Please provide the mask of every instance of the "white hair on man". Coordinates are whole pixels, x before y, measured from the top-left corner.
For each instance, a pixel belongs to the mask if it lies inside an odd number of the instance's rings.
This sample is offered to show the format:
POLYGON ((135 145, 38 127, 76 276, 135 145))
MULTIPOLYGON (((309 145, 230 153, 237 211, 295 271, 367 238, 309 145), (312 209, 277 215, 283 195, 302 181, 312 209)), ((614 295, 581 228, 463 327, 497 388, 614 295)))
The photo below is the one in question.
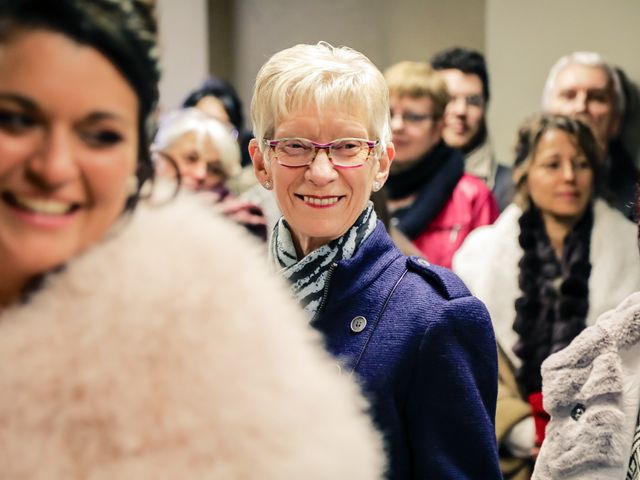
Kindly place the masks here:
POLYGON ((615 98, 616 113, 623 116, 625 109, 625 96, 620 77, 615 69, 599 54, 595 52, 590 52, 580 51, 568 54, 560 58, 551 68, 548 75, 543 92, 542 101, 542 106, 544 111, 549 111, 553 92, 556 84, 557 78, 561 71, 568 66, 575 64, 602 69, 609 77, 615 98))

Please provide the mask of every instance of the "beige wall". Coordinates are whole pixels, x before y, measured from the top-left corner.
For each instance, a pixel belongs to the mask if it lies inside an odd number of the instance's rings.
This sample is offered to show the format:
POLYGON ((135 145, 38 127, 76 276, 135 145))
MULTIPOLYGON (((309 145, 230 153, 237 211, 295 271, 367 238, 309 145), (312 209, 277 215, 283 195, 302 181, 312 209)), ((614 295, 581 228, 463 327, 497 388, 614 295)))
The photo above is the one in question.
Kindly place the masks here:
MULTIPOLYGON (((477 0, 348 0, 321 2, 314 0, 209 0, 211 25, 227 25, 210 31, 211 46, 218 53, 210 58, 211 72, 220 72, 236 85, 247 111, 255 76, 260 66, 276 51, 301 42, 313 43, 323 39, 337 45, 348 45, 366 54, 382 69, 400 60, 428 60, 434 52, 455 45, 477 49, 486 55, 490 71, 492 94, 489 115, 489 125, 498 157, 504 163, 511 163, 511 147, 517 127, 524 118, 538 110, 542 87, 550 66, 563 54, 576 50, 596 50, 625 70, 633 83, 640 83, 640 62, 637 51, 640 40, 640 0, 630 0, 477 0)), ((640 120, 636 114, 625 134, 631 151, 639 157, 640 120)))
POLYGON ((174 0, 158 0, 159 32, 162 66, 163 70, 160 85, 160 109, 164 111, 179 106, 186 94, 203 80, 207 76, 209 68, 208 61, 208 28, 206 0, 190 0, 182 2, 174 0))
MULTIPOLYGON (((541 94, 548 71, 553 63, 564 54, 578 50, 590 50, 599 52, 611 62, 621 67, 635 84, 640 80, 640 57, 637 52, 640 41, 640 0, 538 0, 534 2, 523 0, 487 0, 486 50, 494 95, 490 107, 490 125, 497 153, 501 161, 511 164, 512 158, 511 148, 517 128, 523 119, 540 109, 541 94)), ((625 133, 633 153, 637 154, 639 123, 635 117, 625 133)))
MULTIPOLYGON (((392 2, 385 0, 347 0, 323 2, 307 0, 237 0, 233 2, 232 22, 235 35, 228 50, 234 58, 233 81, 248 109, 254 79, 259 68, 273 53, 298 43, 315 43, 323 39, 335 45, 347 45, 364 53, 382 69, 400 60, 428 60, 433 53, 452 44, 465 46, 482 50, 485 42, 485 0, 408 0, 392 2)), ((211 32, 212 42, 225 42, 224 33, 211 32)), ((212 15, 223 14, 224 8, 216 9, 216 2, 210 1, 212 15)), ((224 63, 216 64, 214 59, 211 71, 225 71, 224 63)))

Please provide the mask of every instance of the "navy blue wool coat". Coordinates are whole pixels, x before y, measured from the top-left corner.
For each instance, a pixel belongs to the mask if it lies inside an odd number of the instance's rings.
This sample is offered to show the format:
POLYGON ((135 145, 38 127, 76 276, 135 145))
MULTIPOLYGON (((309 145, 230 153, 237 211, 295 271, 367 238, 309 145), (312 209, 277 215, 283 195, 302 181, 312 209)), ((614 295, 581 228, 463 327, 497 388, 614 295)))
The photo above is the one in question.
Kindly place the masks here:
POLYGON ((373 418, 385 436, 390 462, 388 479, 476 479, 489 480, 502 478, 500 473, 494 425, 497 390, 497 352, 491 321, 483 304, 469 293, 462 281, 449 270, 429 265, 425 260, 404 256, 396 247, 379 221, 376 229, 363 243, 352 258, 332 265, 325 293, 327 299, 311 323, 324 334, 328 348, 339 360, 342 369, 353 372, 371 401, 373 418))

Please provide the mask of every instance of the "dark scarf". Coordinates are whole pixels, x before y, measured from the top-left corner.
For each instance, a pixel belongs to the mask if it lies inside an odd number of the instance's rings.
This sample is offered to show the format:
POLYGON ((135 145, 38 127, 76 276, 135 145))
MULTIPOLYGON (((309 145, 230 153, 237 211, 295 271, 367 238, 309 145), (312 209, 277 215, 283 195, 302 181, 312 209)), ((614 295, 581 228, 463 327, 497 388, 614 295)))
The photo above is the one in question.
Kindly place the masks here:
POLYGON ((515 374, 524 397, 541 390, 540 364, 551 354, 565 347, 584 329, 589 306, 588 299, 589 293, 588 282, 591 271, 590 254, 590 241, 593 222, 593 211, 591 205, 565 239, 562 258, 559 262, 547 236, 540 210, 532 206, 519 219, 520 231, 519 242, 524 252, 519 264, 519 284, 522 294, 515 302, 516 316, 513 328, 520 336, 512 351, 522 360, 522 365, 515 374))
POLYGON ((377 218, 371 201, 366 208, 347 232, 338 238, 313 251, 301 259, 298 259, 288 223, 282 216, 274 229, 272 238, 270 255, 277 269, 289 282, 294 295, 311 320, 320 307, 331 265, 342 260, 351 258, 361 244, 374 230, 376 226, 377 218))
POLYGON ((424 231, 433 220, 442 210, 448 201, 455 187, 464 173, 464 159, 460 152, 449 147, 441 141, 434 149, 409 169, 390 176, 386 183, 386 187, 391 199, 401 199, 417 193, 415 200, 410 206, 396 210, 392 215, 396 227, 411 239, 415 239, 418 235, 424 231))

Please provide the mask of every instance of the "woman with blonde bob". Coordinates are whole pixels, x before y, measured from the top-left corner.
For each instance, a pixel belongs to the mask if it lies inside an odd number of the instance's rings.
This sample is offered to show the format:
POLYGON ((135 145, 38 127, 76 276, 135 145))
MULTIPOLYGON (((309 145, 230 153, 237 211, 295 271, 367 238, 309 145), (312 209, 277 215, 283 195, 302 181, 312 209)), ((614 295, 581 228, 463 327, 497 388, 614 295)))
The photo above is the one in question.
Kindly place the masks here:
POLYGON ((474 294, 484 302, 490 312, 499 346, 499 387, 496 422, 503 472, 506 479, 528 479, 544 436, 548 416, 542 407, 540 366, 549 355, 566 347, 585 327, 594 323, 597 317, 640 288, 640 264, 631 260, 637 248, 635 226, 600 197, 602 177, 598 165, 599 150, 592 132, 586 124, 566 116, 545 114, 527 120, 518 132, 513 175, 518 190, 514 203, 509 206, 492 226, 481 227, 470 234, 454 258, 453 267, 474 294))
POLYGON ((429 265, 424 259, 404 257, 394 245, 374 211, 369 196, 386 182, 395 151, 390 139, 388 93, 383 75, 365 56, 347 47, 335 48, 322 41, 316 45, 298 45, 275 54, 258 72, 251 109, 255 138, 249 146, 257 178, 266 189, 273 190, 283 215, 273 233, 270 252, 275 268, 290 282, 293 293, 305 310, 312 325, 324 334, 327 346, 345 372, 358 378, 372 403, 374 420, 385 436, 390 459, 389 479, 459 478, 500 479, 493 425, 496 379, 495 341, 486 310, 450 271, 429 265))
POLYGON ((461 152, 448 146, 443 139, 444 117, 449 99, 445 79, 427 63, 404 61, 390 66, 384 73, 390 93, 391 127, 397 154, 386 186, 389 196, 388 206, 396 228, 406 235, 430 262, 449 268, 454 254, 468 234, 477 227, 493 223, 500 212, 492 193, 483 181, 465 171, 465 161, 461 152))

